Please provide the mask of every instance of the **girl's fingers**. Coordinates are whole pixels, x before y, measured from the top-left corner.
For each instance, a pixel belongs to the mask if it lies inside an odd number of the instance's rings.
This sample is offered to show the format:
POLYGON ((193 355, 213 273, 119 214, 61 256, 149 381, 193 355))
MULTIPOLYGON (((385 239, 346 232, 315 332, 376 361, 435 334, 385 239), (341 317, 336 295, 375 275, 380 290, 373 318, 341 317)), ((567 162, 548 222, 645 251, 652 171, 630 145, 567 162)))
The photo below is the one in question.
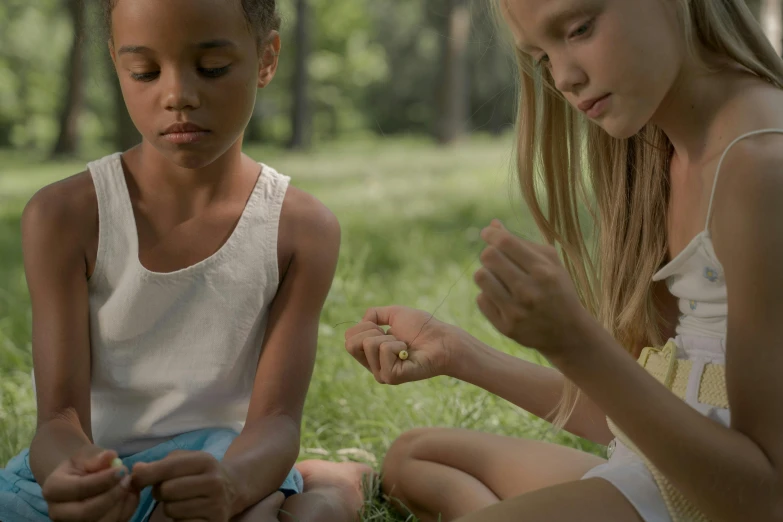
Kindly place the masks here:
POLYGON ((114 505, 109 512, 99 519, 99 522, 126 522, 133 513, 132 511, 127 517, 123 518, 126 502, 127 504, 127 498, 125 498, 131 494, 126 491, 126 496, 122 498, 117 502, 114 505))
POLYGON ((106 450, 87 459, 81 463, 81 467, 88 473, 94 473, 111 467, 112 461, 117 457, 117 453, 112 450, 106 450))
POLYGON ((212 491, 212 486, 203 476, 197 475, 192 475, 169 480, 155 486, 153 490, 154 496, 157 500, 165 502, 176 502, 199 497, 208 497, 212 491))
POLYGON ((49 502, 75 502, 98 496, 109 491, 119 483, 123 475, 128 476, 127 468, 112 468, 87 475, 71 475, 59 474, 51 476, 45 483, 42 492, 45 499, 49 502))
POLYGON ((128 489, 121 484, 117 484, 114 488, 107 492, 95 497, 80 501, 69 502, 54 504, 50 504, 50 516, 58 520, 80 522, 91 520, 100 520, 122 501, 123 497, 128 493, 128 489))
POLYGON ((381 336, 374 336, 365 338, 363 342, 363 350, 371 370, 377 382, 383 384, 384 382, 381 376, 380 357, 380 346, 383 342, 392 341, 398 341, 395 337, 387 335, 383 335, 381 336))
POLYGON ((527 281, 530 277, 526 272, 517 265, 504 253, 494 246, 490 245, 484 249, 480 256, 481 262, 484 268, 491 272, 502 285, 507 289, 508 293, 513 295, 514 286, 527 281))
POLYGON ((355 336, 370 330, 383 331, 378 325, 372 322, 368 321, 363 321, 347 329, 344 337, 346 341, 355 336))
POLYGON ((490 297, 483 293, 481 293, 477 298, 477 303, 480 310, 495 327, 499 329, 501 327, 503 319, 502 314, 500 310, 490 297))
POLYGON ((504 306, 512 306, 512 298, 509 289, 501 283, 489 269, 482 267, 474 273, 474 280, 481 290, 491 296, 494 301, 504 306))
POLYGON ((509 258, 516 265, 522 270, 529 272, 530 267, 541 262, 543 258, 542 254, 537 251, 538 245, 520 238, 512 234, 503 227, 490 226, 481 231, 481 237, 487 244, 496 248, 509 258))
POLYGON ((123 500, 119 517, 117 520, 121 522, 125 522, 130 521, 138 507, 140 498, 139 492, 130 488, 123 500))
POLYGON ((406 364, 399 359, 399 353, 404 350, 408 351, 408 347, 406 343, 395 339, 396 340, 386 341, 382 342, 379 347, 380 365, 380 374, 382 381, 386 384, 398 384, 395 379, 393 370, 396 364, 406 364))
POLYGON ((358 333, 352 336, 346 340, 346 350, 361 364, 368 370, 372 372, 372 369, 368 361, 365 353, 363 344, 366 338, 381 336, 387 335, 377 326, 374 328, 369 328, 358 333))
POLYGON ((396 315, 404 311, 405 307, 394 305, 386 306, 370 308, 366 311, 363 320, 368 321, 380 326, 391 326, 394 321, 396 315))

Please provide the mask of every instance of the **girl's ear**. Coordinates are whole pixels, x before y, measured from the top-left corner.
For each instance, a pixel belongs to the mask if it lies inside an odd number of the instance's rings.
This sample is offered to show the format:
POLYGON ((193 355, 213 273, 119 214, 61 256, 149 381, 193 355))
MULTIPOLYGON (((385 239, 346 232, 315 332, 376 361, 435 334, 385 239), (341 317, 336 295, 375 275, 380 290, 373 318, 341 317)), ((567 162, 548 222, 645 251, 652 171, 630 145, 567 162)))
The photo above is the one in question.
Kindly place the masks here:
POLYGON ((278 64, 278 59, 281 47, 281 41, 278 31, 272 31, 263 44, 259 56, 259 64, 258 87, 263 88, 267 86, 272 80, 276 72, 278 64))

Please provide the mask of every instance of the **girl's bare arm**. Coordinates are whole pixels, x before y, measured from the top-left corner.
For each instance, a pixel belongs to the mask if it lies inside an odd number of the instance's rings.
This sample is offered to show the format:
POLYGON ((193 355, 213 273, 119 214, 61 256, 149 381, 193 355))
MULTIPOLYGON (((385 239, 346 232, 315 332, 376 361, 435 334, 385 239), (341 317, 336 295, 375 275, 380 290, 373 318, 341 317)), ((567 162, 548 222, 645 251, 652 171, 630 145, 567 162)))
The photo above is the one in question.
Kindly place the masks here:
POLYGON ((92 444, 90 416, 90 354, 87 273, 87 246, 90 238, 97 237, 97 202, 89 173, 83 173, 42 189, 28 203, 22 215, 22 238, 25 270, 32 306, 32 343, 38 412, 36 432, 30 448, 31 469, 39 484, 43 484, 51 472, 66 459, 81 451, 90 454, 101 451, 92 444))
POLYGON ((245 427, 226 452, 223 463, 241 490, 231 511, 236 514, 253 505, 277 490, 296 461, 299 451, 302 413, 315 362, 320 314, 335 274, 340 242, 340 227, 334 215, 316 199, 294 188, 290 188, 283 206, 279 234, 279 247, 290 251, 284 274, 270 311, 266 334, 256 376, 245 427))

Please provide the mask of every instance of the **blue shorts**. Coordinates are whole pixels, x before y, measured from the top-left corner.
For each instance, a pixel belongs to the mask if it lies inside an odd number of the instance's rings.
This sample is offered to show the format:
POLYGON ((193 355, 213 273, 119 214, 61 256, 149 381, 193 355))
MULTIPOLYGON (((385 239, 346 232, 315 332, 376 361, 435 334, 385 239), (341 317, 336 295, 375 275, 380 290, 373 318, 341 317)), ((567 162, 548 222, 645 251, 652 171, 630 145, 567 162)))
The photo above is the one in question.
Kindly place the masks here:
MULTIPOLYGON (((25 449, 10 461, 5 469, 0 469, 0 522, 50 522, 47 505, 42 496, 41 488, 35 480, 29 466, 29 450, 25 449)), ((206 451, 220 461, 231 443, 238 435, 235 431, 226 429, 207 429, 182 434, 149 449, 122 459, 125 466, 130 470, 135 462, 154 462, 162 459, 175 450, 206 451)), ((148 487, 142 491, 138 508, 130 522, 143 522, 148 520, 156 505, 151 493, 152 488, 148 487)), ((279 489, 286 497, 303 492, 303 480, 301 475, 294 467, 279 489)))

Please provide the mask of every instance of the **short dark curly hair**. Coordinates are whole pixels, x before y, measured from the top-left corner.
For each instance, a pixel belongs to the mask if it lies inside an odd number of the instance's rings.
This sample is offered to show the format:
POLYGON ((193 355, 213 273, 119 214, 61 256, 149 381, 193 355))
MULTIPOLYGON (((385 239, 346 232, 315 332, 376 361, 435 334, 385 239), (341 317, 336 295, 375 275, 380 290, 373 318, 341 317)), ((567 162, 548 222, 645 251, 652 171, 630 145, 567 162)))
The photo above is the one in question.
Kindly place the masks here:
MULTIPOLYGON (((275 31, 279 31, 281 24, 281 18, 277 9, 276 0, 241 0, 241 4, 249 27, 257 37, 259 46, 265 41, 270 32, 275 31)), ((108 38, 111 34, 111 21, 112 13, 119 0, 102 0, 104 22, 108 38)))

